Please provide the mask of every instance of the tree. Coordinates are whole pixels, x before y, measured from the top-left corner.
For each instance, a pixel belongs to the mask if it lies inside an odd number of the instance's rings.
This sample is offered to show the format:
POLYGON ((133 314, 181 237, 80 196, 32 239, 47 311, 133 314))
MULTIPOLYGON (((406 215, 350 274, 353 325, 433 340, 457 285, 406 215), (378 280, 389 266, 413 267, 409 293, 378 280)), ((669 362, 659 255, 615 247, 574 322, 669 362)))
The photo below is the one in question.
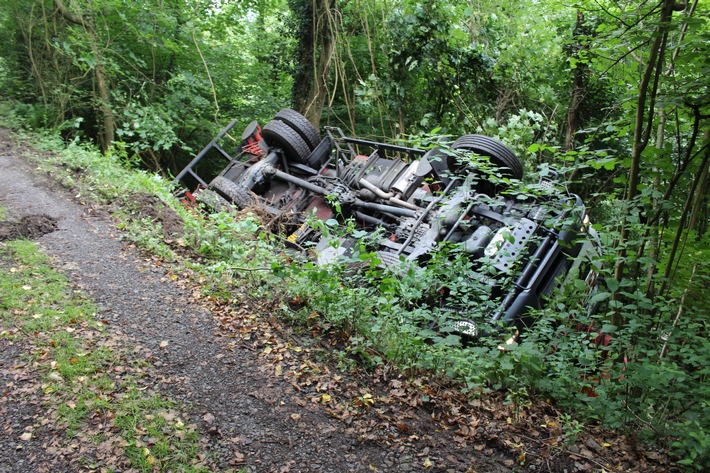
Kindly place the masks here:
POLYGON ((324 105, 329 94, 329 75, 336 46, 336 34, 339 22, 339 13, 337 9, 335 0, 289 0, 289 4, 297 24, 295 33, 298 43, 296 58, 296 68, 293 89, 293 97, 294 107, 298 110, 317 127, 319 127, 324 105))
POLYGON ((103 54, 99 46, 98 39, 95 30, 95 26, 90 19, 92 15, 90 12, 86 15, 71 10, 66 7, 62 0, 54 0, 56 7, 65 20, 75 25, 82 27, 88 39, 89 46, 93 56, 93 65, 92 69, 95 78, 98 95, 97 104, 101 112, 103 119, 103 133, 100 142, 104 152, 113 144, 115 133, 115 120, 111 105, 109 84, 110 80, 104 64, 103 54))
MULTIPOLYGON (((666 71, 673 69, 673 64, 667 65, 668 44, 672 28, 677 32, 680 42, 685 38, 684 28, 672 23, 673 12, 681 8, 673 0, 663 0, 657 8, 647 12, 647 16, 657 13, 658 19, 655 23, 652 39, 648 45, 647 54, 640 57, 643 72, 638 86, 628 178, 625 194, 625 210, 620 231, 614 277, 619 282, 626 276, 628 257, 627 240, 629 236, 631 218, 638 216, 639 208, 638 196, 642 179, 642 161, 645 152, 649 147, 653 131, 658 129, 657 141, 659 145, 656 150, 663 145, 664 126, 654 127, 654 123, 665 122, 664 113, 658 113, 657 104, 663 93, 664 81, 669 77, 666 71)), ((678 149, 678 158, 675 172, 666 189, 666 199, 674 192, 675 186, 686 173, 691 162, 692 151, 697 145, 698 132, 703 116, 699 111, 702 106, 707 107, 707 103, 695 105, 691 118, 693 124, 684 149, 678 149)), ((677 90, 681 104, 691 98, 688 94, 690 90, 677 90)), ((669 268, 673 266, 676 244, 670 254, 669 268)), ((657 223, 660 216, 658 213, 650 219, 652 223, 657 223)), ((691 186, 692 194, 698 189, 697 180, 691 186)), ((667 287, 669 272, 662 283, 662 288, 667 287)), ((678 106, 674 104, 669 109, 678 112, 678 106)), ((694 11, 694 5, 688 11, 691 16, 694 11)), ((617 319, 616 323, 622 322, 617 319)))
POLYGON ((588 59, 586 56, 588 53, 587 38, 589 34, 588 28, 586 25, 583 11, 577 9, 577 15, 576 24, 574 32, 574 42, 571 47, 571 53, 570 58, 572 73, 573 85, 571 94, 572 98, 567 115, 567 125, 565 139, 565 150, 571 150, 575 148, 575 135, 580 126, 580 116, 582 104, 588 92, 587 82, 588 68, 588 59))

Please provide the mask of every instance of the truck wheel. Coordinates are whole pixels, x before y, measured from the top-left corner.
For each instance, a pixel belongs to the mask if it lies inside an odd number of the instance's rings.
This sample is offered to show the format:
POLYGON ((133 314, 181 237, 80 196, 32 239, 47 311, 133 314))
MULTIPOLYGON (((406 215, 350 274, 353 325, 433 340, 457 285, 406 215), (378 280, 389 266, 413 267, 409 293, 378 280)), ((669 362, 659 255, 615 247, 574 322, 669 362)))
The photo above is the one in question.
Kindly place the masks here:
POLYGON ((286 108, 281 110, 274 118, 274 120, 282 121, 298 133, 308 146, 311 151, 320 143, 321 139, 320 135, 318 131, 309 120, 299 113, 294 110, 286 108))
POLYGON ((210 183, 210 187, 214 189, 218 194, 234 204, 237 208, 242 209, 254 204, 255 204, 255 199, 247 188, 241 186, 222 176, 218 176, 210 183))
MULTIPOLYGON (((497 167, 508 177, 520 180, 523 176, 523 165, 516 155, 508 148, 497 140, 481 135, 471 134, 461 136, 452 144, 452 149, 459 150, 468 150, 480 155, 489 157, 491 163, 497 167)), ((457 168, 454 165, 452 169, 457 168)))
POLYGON ((285 152, 287 159, 299 163, 304 163, 311 153, 311 149, 298 132, 283 122, 278 120, 272 120, 266 124, 262 130, 261 135, 266 143, 271 147, 279 147, 285 152))
POLYGON ((216 212, 227 210, 230 208, 230 203, 226 199, 216 192, 210 189, 202 189, 195 197, 196 201, 201 204, 205 206, 209 211, 216 212))

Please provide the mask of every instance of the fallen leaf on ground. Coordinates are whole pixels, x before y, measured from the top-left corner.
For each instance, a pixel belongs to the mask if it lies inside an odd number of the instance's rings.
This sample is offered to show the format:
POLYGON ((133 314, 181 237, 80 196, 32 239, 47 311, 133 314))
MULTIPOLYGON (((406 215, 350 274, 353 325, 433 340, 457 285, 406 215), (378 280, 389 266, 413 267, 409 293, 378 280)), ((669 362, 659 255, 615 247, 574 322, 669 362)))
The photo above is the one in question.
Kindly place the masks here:
POLYGON ((235 452, 234 457, 230 463, 233 464, 239 464, 244 463, 245 459, 245 455, 239 452, 235 452))
POLYGON ((215 416, 210 413, 208 413, 203 416, 203 421, 207 423, 208 424, 212 424, 215 420, 215 416))

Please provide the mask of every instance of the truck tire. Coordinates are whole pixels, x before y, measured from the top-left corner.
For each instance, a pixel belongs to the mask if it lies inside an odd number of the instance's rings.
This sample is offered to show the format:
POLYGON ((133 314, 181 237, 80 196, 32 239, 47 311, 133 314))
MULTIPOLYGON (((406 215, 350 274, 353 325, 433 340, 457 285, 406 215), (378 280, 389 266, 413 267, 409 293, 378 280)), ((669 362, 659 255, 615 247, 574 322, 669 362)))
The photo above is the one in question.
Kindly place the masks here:
POLYGON ((206 207, 210 212, 219 212, 227 210, 230 208, 230 202, 216 192, 210 189, 202 189, 195 197, 196 201, 206 207))
POLYGON ((217 176, 210 184, 210 188, 214 189, 217 193, 235 205, 239 209, 243 209, 256 203, 255 199, 247 188, 239 185, 228 179, 222 176, 217 176))
POLYGON ((298 132, 282 121, 276 120, 272 120, 266 124, 262 130, 261 135, 266 143, 271 147, 277 147, 283 150, 288 160, 298 163, 304 163, 311 153, 311 149, 298 132))
POLYGON ((281 110, 274 118, 274 120, 282 121, 298 133, 308 146, 311 151, 320 143, 321 139, 319 132, 308 119, 307 119, 301 114, 291 109, 287 108, 281 110))
POLYGON ((508 148, 497 140, 482 135, 472 134, 462 136, 455 141, 451 148, 455 150, 468 150, 480 155, 489 157, 491 163, 500 169, 502 173, 508 177, 520 180, 523 176, 523 167, 522 163, 514 153, 508 148))

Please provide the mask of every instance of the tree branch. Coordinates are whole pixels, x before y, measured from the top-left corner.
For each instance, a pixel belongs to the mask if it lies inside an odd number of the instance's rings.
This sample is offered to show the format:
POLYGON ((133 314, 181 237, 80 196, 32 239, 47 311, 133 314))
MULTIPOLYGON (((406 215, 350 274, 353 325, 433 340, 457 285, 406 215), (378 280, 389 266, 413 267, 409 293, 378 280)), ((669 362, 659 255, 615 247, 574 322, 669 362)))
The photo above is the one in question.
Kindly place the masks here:
POLYGON ((67 8, 64 4, 62 0, 54 0, 55 5, 63 17, 68 21, 72 23, 86 27, 86 23, 82 15, 73 12, 67 8))

